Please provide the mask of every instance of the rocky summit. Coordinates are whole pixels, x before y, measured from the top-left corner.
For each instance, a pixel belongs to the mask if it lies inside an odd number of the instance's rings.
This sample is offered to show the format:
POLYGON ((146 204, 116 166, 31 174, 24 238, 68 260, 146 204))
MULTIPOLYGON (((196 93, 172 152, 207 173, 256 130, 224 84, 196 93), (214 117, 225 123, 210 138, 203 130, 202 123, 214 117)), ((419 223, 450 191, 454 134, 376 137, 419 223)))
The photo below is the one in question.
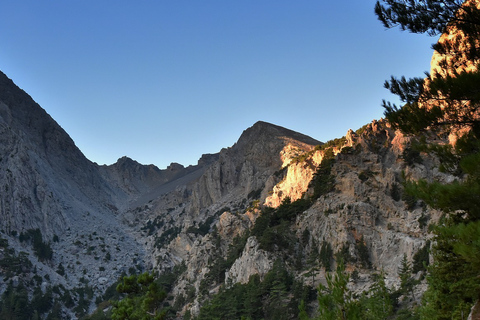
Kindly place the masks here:
POLYGON ((174 163, 164 170, 123 157, 110 166, 100 166, 86 159, 69 136, 29 95, 20 89, 4 74, 0 73, 0 292, 2 299, 0 314, 6 311, 8 299, 23 297, 26 317, 71 319, 107 315, 115 301, 122 298, 114 290, 121 276, 153 272, 168 294, 162 304, 168 318, 203 319, 231 292, 251 286, 259 290, 253 300, 244 299, 243 311, 255 305, 253 314, 266 319, 298 319, 298 305, 305 303, 305 312, 315 315, 317 286, 326 284, 327 275, 342 261, 351 276, 347 287, 360 294, 375 284, 375 275, 384 274, 386 285, 393 290, 399 289, 405 260, 412 268, 412 278, 416 279, 411 295, 399 292, 397 304, 406 307, 417 304, 425 288, 425 267, 429 262, 429 225, 441 215, 403 192, 402 181, 407 178, 448 181, 453 178, 439 170, 439 162, 434 156, 417 151, 412 146, 412 139, 393 129, 384 120, 374 121, 355 131, 349 130, 344 137, 323 143, 305 135, 265 122, 258 122, 246 129, 235 144, 218 152, 202 156, 197 165, 187 167, 174 163))

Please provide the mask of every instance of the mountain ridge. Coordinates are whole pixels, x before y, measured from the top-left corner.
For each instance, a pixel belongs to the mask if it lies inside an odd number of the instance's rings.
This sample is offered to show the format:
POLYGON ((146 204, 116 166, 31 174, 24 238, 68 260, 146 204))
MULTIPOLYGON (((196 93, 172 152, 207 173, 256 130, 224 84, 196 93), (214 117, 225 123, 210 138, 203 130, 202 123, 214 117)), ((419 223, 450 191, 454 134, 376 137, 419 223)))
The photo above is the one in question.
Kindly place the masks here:
MULTIPOLYGON (((425 221, 435 221, 439 213, 402 199, 401 177, 450 179, 437 170, 439 160, 427 154, 419 155, 422 161, 407 164, 403 154, 410 147, 411 139, 394 130, 383 120, 375 121, 354 132, 350 130, 345 137, 326 144, 300 133, 260 120, 242 132, 236 143, 213 154, 204 154, 195 166, 184 166, 174 163, 162 170, 153 165, 144 165, 124 156, 114 164, 99 166, 86 158, 63 129, 37 104, 2 73, 0 79, 0 182, 0 218, 0 267, 8 276, 0 280, 0 292, 5 292, 11 280, 29 286, 33 294, 35 277, 42 277, 42 288, 61 285, 74 299, 74 303, 59 302, 65 318, 78 318, 94 310, 93 300, 99 301, 122 274, 153 270, 164 275, 183 267, 171 285, 169 307, 174 308, 176 319, 188 314, 198 315, 202 307, 223 288, 248 282, 251 276, 258 275, 261 280, 281 262, 287 272, 307 286, 313 287, 325 281, 327 266, 317 258, 327 243, 332 252, 327 263, 337 263, 333 252, 350 257, 348 268, 364 279, 353 284, 357 291, 369 287, 375 270, 386 269, 387 284, 398 285, 399 257, 404 254, 413 262, 417 253, 426 248, 428 233, 425 221), (24 239, 36 233, 38 228, 43 240, 43 245, 52 249, 52 255, 40 256, 33 242, 24 239), (2 261, 12 258, 26 256, 31 265, 23 271, 11 270, 2 261), (277 212, 291 205, 288 219, 277 217, 265 222, 268 212, 277 212), (89 290, 92 296, 87 304, 78 289, 89 290)), ((418 298, 425 287, 424 280, 416 288, 418 298)), ((415 275, 420 278, 424 273, 423 268, 415 275)), ((60 302, 63 295, 54 294, 60 302)))

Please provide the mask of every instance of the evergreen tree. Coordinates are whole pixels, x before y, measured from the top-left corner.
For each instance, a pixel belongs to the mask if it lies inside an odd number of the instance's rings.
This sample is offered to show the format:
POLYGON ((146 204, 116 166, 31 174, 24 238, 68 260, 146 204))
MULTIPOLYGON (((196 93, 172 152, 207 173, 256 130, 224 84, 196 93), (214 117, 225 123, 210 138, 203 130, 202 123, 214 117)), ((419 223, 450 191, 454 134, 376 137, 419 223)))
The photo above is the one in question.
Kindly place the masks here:
POLYGON ((399 271, 400 283, 400 287, 399 291, 403 296, 405 301, 409 294, 412 294, 413 299, 414 298, 413 287, 414 289, 415 282, 412 276, 412 268, 410 263, 407 258, 406 254, 404 254, 403 257, 399 271))
POLYGON ((318 290, 319 316, 315 319, 322 320, 350 320, 361 319, 361 309, 358 301, 354 299, 353 294, 347 286, 349 281, 349 277, 345 270, 344 262, 340 262, 334 274, 330 273, 326 274, 327 286, 320 284, 318 290))
POLYGON ((446 57, 440 64, 442 69, 432 74, 427 74, 427 78, 399 79, 392 77, 390 81, 385 83, 385 87, 398 96, 405 104, 402 108, 384 101, 383 105, 386 117, 394 126, 408 133, 416 133, 432 127, 441 127, 449 131, 455 127, 469 127, 478 133, 480 129, 480 120, 477 115, 477 111, 480 106, 480 96, 477 89, 480 82, 480 71, 476 68, 467 67, 471 62, 475 63, 480 57, 479 43, 480 35, 480 12, 476 1, 450 0, 430 0, 426 1, 416 0, 409 1, 397 0, 383 0, 384 6, 379 0, 375 7, 375 12, 386 28, 398 26, 403 30, 407 30, 415 33, 426 33, 430 35, 437 35, 450 30, 455 30, 451 37, 444 41, 440 41, 432 47, 446 57))
POLYGON ((28 294, 27 290, 24 285, 20 283, 15 287, 11 281, 7 287, 5 291, 2 295, 0 302, 0 319, 25 320, 31 319, 33 312, 31 306, 29 302, 28 294))
POLYGON ((382 320, 387 319, 392 314, 393 310, 393 305, 390 296, 390 290, 386 287, 383 271, 382 273, 373 275, 374 279, 374 283, 373 284, 368 291, 363 293, 360 302, 363 312, 363 319, 368 320, 382 320))
POLYGON ((324 240, 322 243, 320 253, 320 261, 325 268, 325 271, 330 272, 331 270, 331 260, 333 257, 333 250, 331 247, 330 243, 324 240))
MULTIPOLYGON (((429 268, 428 287, 421 310, 422 319, 465 319, 471 305, 477 300, 480 290, 480 260, 478 239, 480 238, 480 198, 480 118, 478 113, 480 105, 480 72, 478 65, 480 58, 480 4, 474 0, 430 0, 422 1, 384 0, 376 4, 375 13, 387 28, 398 26, 402 29, 417 33, 426 33, 432 35, 449 32, 449 36, 442 39, 432 47, 444 57, 433 74, 424 79, 417 78, 408 80, 393 78, 384 85, 393 93, 399 96, 405 105, 400 107, 384 102, 385 115, 392 125, 408 134, 412 134, 428 130, 444 134, 467 132, 457 142, 455 147, 429 146, 428 149, 434 152, 445 161, 444 169, 460 176, 459 180, 449 184, 423 181, 407 182, 405 192, 422 200, 432 207, 443 211, 448 214, 435 230, 435 243, 432 247, 433 263, 429 268)), ((409 285, 402 280, 404 287, 409 285)))
POLYGON ((125 276, 117 287, 118 292, 127 295, 121 300, 113 303, 112 316, 112 320, 145 320, 149 319, 160 320, 165 318, 165 312, 161 310, 161 304, 167 295, 154 280, 154 275, 146 272, 145 273, 138 275, 125 276))

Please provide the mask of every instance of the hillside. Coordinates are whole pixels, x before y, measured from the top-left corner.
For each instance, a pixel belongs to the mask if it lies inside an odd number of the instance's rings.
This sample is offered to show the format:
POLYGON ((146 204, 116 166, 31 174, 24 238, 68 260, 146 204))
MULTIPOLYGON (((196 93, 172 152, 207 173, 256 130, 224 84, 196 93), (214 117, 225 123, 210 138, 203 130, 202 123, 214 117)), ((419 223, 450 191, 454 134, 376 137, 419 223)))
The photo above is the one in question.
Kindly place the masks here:
POLYGON ((0 173, 3 183, 0 199, 1 249, 0 253, 2 312, 9 311, 8 299, 23 297, 30 300, 24 314, 55 314, 67 319, 84 316, 96 309, 96 304, 113 297, 112 287, 122 274, 153 271, 168 278, 169 297, 163 306, 169 305, 169 317, 207 316, 213 310, 209 303, 240 286, 258 281, 266 286, 258 298, 263 303, 254 311, 263 310, 262 317, 280 319, 272 308, 279 299, 289 303, 279 310, 282 319, 297 318, 300 300, 307 300, 309 313, 315 310, 315 288, 325 281, 326 271, 334 270, 340 258, 345 261, 348 272, 353 275, 349 287, 359 292, 372 285, 375 273, 382 271, 388 286, 393 289, 400 287, 399 274, 404 256, 415 268, 412 277, 419 279, 412 296, 399 298, 400 309, 417 301, 425 288, 423 263, 428 263, 428 225, 439 217, 438 213, 402 193, 402 181, 405 177, 448 180, 449 176, 438 171, 438 160, 411 147, 411 139, 390 128, 384 120, 374 121, 355 132, 350 130, 345 137, 324 144, 312 138, 266 122, 258 122, 244 132, 233 146, 223 149, 217 154, 203 156, 196 166, 184 167, 175 163, 163 170, 125 158, 110 166, 98 166, 85 158, 62 128, 37 104, 2 73, 0 79, 0 122, 1 126, 0 173), (290 281, 275 300, 267 281, 273 275, 285 274, 290 281))

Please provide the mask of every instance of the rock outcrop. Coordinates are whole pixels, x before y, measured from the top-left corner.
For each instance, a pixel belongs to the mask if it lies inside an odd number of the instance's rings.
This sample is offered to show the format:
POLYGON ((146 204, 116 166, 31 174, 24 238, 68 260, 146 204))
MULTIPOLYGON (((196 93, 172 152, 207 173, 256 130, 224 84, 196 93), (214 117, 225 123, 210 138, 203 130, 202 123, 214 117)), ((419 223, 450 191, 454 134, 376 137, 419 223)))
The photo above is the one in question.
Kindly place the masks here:
MULTIPOLYGON (((361 279, 351 284, 359 291, 372 284, 371 274, 383 269, 389 286, 399 286, 398 272, 403 256, 415 263, 419 251, 428 247, 428 224, 437 220, 439 213, 404 195, 401 183, 402 178, 448 181, 453 178, 440 172, 438 160, 429 155, 419 153, 409 159, 411 139, 394 130, 383 120, 375 121, 356 131, 349 130, 345 137, 324 145, 315 139, 266 122, 258 122, 243 132, 236 144, 213 155, 204 155, 195 166, 184 167, 174 163, 164 170, 123 157, 111 166, 99 166, 85 158, 61 127, 25 93, 4 75, 0 74, 0 234, 16 255, 25 252, 32 265, 14 279, 19 283, 29 283, 35 278, 33 265, 39 276, 50 279, 46 285, 61 285, 73 295, 78 304, 83 299, 73 288, 92 287, 93 296, 99 298, 121 273, 155 270, 161 274, 180 269, 171 288, 171 301, 181 317, 186 311, 196 315, 204 303, 222 288, 249 281, 255 273, 261 278, 281 260, 297 280, 314 287, 325 280, 325 268, 319 271, 311 265, 325 247, 332 248, 329 263, 335 264, 337 255, 344 255, 349 272, 355 271, 361 279), (272 242, 267 247, 262 233, 253 234, 257 221, 265 212, 299 200, 301 210, 281 221, 281 228, 269 230, 276 237, 281 230, 287 234, 289 244, 272 242), (44 242, 53 248, 53 255, 45 259, 39 257, 31 242, 22 239, 40 229, 44 242), (323 175, 332 186, 319 194, 316 184, 323 175), (321 169, 325 161, 332 161, 328 169, 321 169)), ((64 314, 83 314, 64 304, 64 314)), ((8 279, 0 280, 0 292, 6 289, 8 279)), ((1 240, 0 260, 7 257, 1 240)), ((425 286, 425 281, 416 289, 419 297, 425 286)), ((419 270, 416 275, 420 279, 425 271, 419 270)), ((83 312, 93 309, 90 303, 83 312)))
POLYGON ((226 273, 225 278, 225 283, 228 284, 243 283, 243 284, 247 283, 252 275, 258 274, 262 278, 272 267, 274 262, 272 255, 265 251, 260 249, 257 241, 255 237, 249 237, 246 243, 242 254, 234 263, 226 273))

